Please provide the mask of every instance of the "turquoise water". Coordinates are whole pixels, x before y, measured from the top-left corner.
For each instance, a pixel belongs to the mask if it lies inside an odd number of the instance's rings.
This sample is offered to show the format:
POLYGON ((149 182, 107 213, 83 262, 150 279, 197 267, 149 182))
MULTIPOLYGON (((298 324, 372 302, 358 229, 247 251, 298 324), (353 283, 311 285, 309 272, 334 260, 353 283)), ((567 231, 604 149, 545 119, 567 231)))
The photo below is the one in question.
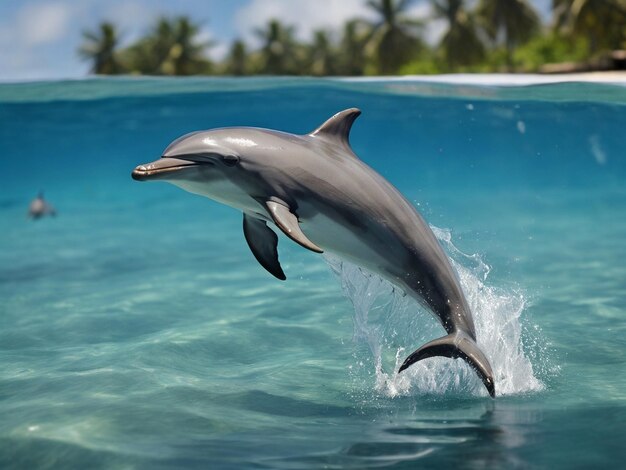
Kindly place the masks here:
POLYGON ((626 220, 625 87, 574 83, 506 88, 385 81, 363 82, 303 80, 132 80, 125 79, 0 85, 0 161, 3 165, 0 210, 0 468, 573 468, 623 466, 626 424, 626 220), (156 159, 171 140, 192 130, 234 125, 260 126, 304 134, 334 113, 353 105, 363 110, 350 139, 357 154, 398 187, 424 214, 453 260, 474 313, 480 342, 494 365, 499 396, 491 401, 472 372, 462 362, 436 358, 422 362, 399 377, 392 372, 408 353, 443 331, 434 319, 382 281, 350 265, 303 250, 281 235, 279 247, 287 281, 281 284, 255 262, 241 233, 241 216, 235 211, 165 184, 134 182, 129 175, 135 165, 156 159), (26 217, 27 205, 40 189, 59 214, 33 222, 26 217))

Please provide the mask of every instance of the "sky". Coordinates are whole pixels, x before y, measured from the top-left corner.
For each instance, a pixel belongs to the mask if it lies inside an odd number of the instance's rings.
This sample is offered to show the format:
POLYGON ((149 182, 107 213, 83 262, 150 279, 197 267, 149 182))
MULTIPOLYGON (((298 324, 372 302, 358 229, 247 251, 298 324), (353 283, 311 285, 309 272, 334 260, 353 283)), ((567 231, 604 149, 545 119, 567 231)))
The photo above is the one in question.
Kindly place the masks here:
MULTIPOLYGON (((147 32, 160 15, 187 15, 202 25, 201 39, 215 43, 207 52, 215 61, 224 58, 233 39, 244 38, 252 48, 259 45, 254 30, 263 27, 271 18, 278 18, 286 24, 294 25, 299 39, 308 40, 315 29, 337 30, 346 20, 357 17, 371 19, 373 14, 365 5, 365 0, 99 0, 0 0, 0 81, 38 80, 85 77, 88 73, 90 65, 79 57, 77 50, 82 41, 82 31, 95 30, 101 21, 111 21, 119 27, 123 45, 129 44, 147 32)), ((425 32, 428 42, 435 43, 445 29, 445 24, 440 21, 429 21, 425 32)), ((410 14, 426 19, 430 13, 429 0, 413 0, 410 14)), ((545 18, 549 15, 550 0, 530 0, 545 18)))

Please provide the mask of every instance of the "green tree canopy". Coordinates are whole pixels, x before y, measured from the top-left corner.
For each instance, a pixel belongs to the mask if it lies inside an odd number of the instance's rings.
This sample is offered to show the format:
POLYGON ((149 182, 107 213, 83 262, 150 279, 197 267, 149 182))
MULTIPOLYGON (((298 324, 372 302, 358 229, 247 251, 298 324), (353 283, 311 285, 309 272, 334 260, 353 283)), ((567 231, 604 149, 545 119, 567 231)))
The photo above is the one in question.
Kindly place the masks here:
POLYGON ((567 35, 581 36, 587 38, 589 49, 593 53, 603 50, 626 48, 626 0, 553 0, 552 4, 556 27, 567 35))
POLYGON ((538 15, 527 0, 480 0, 477 11, 485 29, 489 36, 495 44, 502 44, 505 49, 506 61, 509 69, 513 69, 512 55, 515 48, 527 41, 539 30, 540 22, 538 15))
POLYGON ((288 75, 294 75, 300 73, 299 46, 295 38, 294 28, 290 26, 284 26, 279 20, 271 19, 264 29, 258 29, 256 32, 257 36, 264 42, 260 52, 262 64, 261 74, 279 75, 283 74, 288 75))
POLYGON ((372 32, 367 46, 376 59, 377 65, 377 73, 384 75, 394 74, 405 64, 415 57, 424 46, 419 34, 423 24, 414 18, 410 18, 406 12, 412 0, 367 0, 366 5, 378 14, 379 19, 371 24, 372 32))
POLYGON ((365 47, 369 39, 368 29, 368 25, 360 20, 351 20, 344 24, 342 37, 340 42, 339 51, 339 57, 338 74, 347 76, 354 75, 364 75, 366 64, 366 58, 365 47))
POLYGON ((338 63, 337 53, 331 41, 330 34, 326 31, 318 30, 313 33, 313 41, 307 48, 307 62, 309 74, 317 76, 337 75, 338 63))
POLYGON ((450 70, 454 70, 457 66, 472 65, 484 59, 485 53, 485 47, 479 37, 476 23, 472 15, 465 9, 464 0, 432 0, 435 18, 444 19, 448 24, 448 28, 441 41, 440 45, 446 62, 450 70))
POLYGON ((425 74, 462 71, 479 71, 486 72, 508 70, 544 71, 583 70, 587 67, 599 68, 619 63, 619 54, 609 61, 606 50, 626 48, 626 0, 552 0, 554 28, 542 28, 537 14, 530 5, 531 0, 429 0, 432 10, 432 19, 442 20, 447 26, 439 44, 433 47, 421 40, 423 21, 411 16, 411 4, 419 0, 361 0, 375 16, 373 20, 353 18, 345 22, 340 31, 316 30, 308 42, 298 42, 294 28, 273 18, 255 32, 260 41, 260 46, 252 50, 241 40, 232 41, 228 54, 216 68, 206 55, 212 43, 202 38, 202 27, 187 16, 160 17, 141 39, 120 50, 118 29, 106 21, 93 31, 85 31, 78 51, 81 57, 91 62, 90 73, 106 74, 129 73, 153 75, 227 74, 234 75, 266 74, 277 75, 302 75, 425 74))
POLYGON ((117 49, 119 42, 119 37, 116 26, 108 22, 101 23, 96 31, 83 31, 84 44, 79 47, 79 55, 83 58, 92 62, 90 72, 97 74, 119 74, 125 71, 118 59, 117 54, 117 49))
POLYGON ((228 56, 226 60, 225 69, 226 73, 230 75, 241 76, 249 73, 249 68, 248 63, 250 59, 248 55, 245 43, 241 40, 238 39, 233 42, 228 56))
POLYGON ((205 54, 206 49, 212 45, 207 42, 203 42, 199 40, 200 26, 192 21, 187 17, 182 16, 172 19, 163 17, 158 20, 149 34, 127 50, 125 55, 132 71, 138 73, 154 75, 193 75, 211 72, 211 64, 205 54))

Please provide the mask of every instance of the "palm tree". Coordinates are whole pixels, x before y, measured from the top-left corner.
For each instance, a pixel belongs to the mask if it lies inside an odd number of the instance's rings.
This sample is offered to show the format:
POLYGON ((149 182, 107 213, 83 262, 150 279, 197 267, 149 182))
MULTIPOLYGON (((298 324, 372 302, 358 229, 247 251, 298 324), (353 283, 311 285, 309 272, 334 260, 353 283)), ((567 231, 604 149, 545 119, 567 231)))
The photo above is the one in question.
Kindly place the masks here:
POLYGON ((208 73, 211 68, 211 64, 205 54, 206 49, 212 46, 212 43, 208 41, 201 42, 198 37, 200 33, 200 26, 191 22, 188 17, 182 16, 175 20, 173 27, 174 37, 174 44, 170 50, 168 57, 172 65, 173 75, 194 75, 202 73, 208 73))
POLYGON ((417 55, 422 46, 419 36, 419 30, 422 25, 419 21, 407 17, 406 11, 412 0, 368 0, 366 5, 379 15, 379 20, 372 24, 371 38, 368 42, 368 49, 374 52, 378 65, 378 73, 385 75, 397 73, 398 69, 417 55))
POLYGON ((263 41, 263 45, 261 49, 261 55, 263 64, 261 73, 273 75, 292 75, 300 73, 299 67, 298 48, 299 48, 294 36, 294 28, 290 26, 284 26, 276 19, 270 20, 265 29, 258 29, 256 32, 257 36, 263 41))
POLYGON ((89 31, 82 32, 85 43, 79 49, 79 55, 85 59, 94 62, 89 72, 97 74, 118 74, 124 72, 123 68, 118 59, 116 50, 119 43, 119 35, 115 26, 108 22, 102 22, 95 32, 89 31))
POLYGON ((126 62, 130 64, 131 72, 148 75, 162 75, 165 71, 163 65, 167 60, 170 50, 174 43, 172 22, 167 18, 161 17, 156 22, 149 33, 123 52, 127 58, 126 62))
POLYGON ((365 47, 370 37, 365 30, 367 29, 367 24, 360 20, 353 20, 345 22, 340 46, 338 70, 338 74, 349 76, 358 76, 364 74, 366 62, 365 47))
POLYGON ((626 1, 622 0, 552 0, 552 7, 556 28, 568 34, 586 37, 590 51, 594 53, 604 49, 616 49, 626 45, 626 1))
POLYGON ((337 55, 333 47, 328 33, 322 30, 314 31, 313 42, 307 47, 308 70, 311 75, 321 76, 330 75, 336 75, 337 71, 337 55))
POLYGON ((211 64, 205 55, 205 50, 212 44, 199 41, 200 27, 192 22, 188 17, 182 16, 172 19, 163 17, 159 19, 149 34, 126 51, 133 70, 139 73, 153 75, 190 75, 208 73, 211 69, 211 64))
POLYGON ((464 0, 431 0, 434 11, 434 17, 447 20, 448 25, 448 29, 441 41, 440 45, 449 68, 451 70, 458 66, 475 64, 483 59, 485 53, 484 46, 478 35, 476 26, 473 17, 464 9, 464 0))
POLYGON ((246 75, 248 72, 248 56, 245 43, 241 40, 235 40, 232 45, 227 59, 226 60, 226 73, 231 75, 238 76, 246 75))
POLYGON ((512 57, 514 49, 518 46, 529 40, 538 29, 540 25, 539 17, 527 0, 481 0, 478 6, 477 12, 484 24, 485 29, 488 34, 495 43, 503 43, 505 50, 506 58, 506 62, 509 69, 513 69, 512 57))

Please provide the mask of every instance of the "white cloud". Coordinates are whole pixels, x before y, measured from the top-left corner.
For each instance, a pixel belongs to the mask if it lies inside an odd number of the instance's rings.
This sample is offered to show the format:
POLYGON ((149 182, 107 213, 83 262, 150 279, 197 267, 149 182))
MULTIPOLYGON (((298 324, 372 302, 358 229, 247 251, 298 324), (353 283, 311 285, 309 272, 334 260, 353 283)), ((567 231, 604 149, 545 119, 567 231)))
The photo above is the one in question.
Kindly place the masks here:
POLYGON ((36 46, 41 44, 45 44, 57 41, 61 39, 67 34, 68 28, 72 14, 70 5, 58 2, 53 3, 46 3, 28 4, 19 11, 15 31, 18 40, 29 46, 36 46))
MULTIPOLYGON (((177 12, 175 9, 171 11, 162 11, 140 1, 127 1, 129 0, 115 1, 111 0, 104 12, 103 19, 110 21, 119 28, 120 35, 122 42, 122 46, 128 45, 137 40, 141 37, 154 26, 159 16, 175 15, 179 13, 184 14, 184 11, 177 12)), ((227 54, 223 50, 222 44, 218 43, 213 32, 202 20, 202 18, 196 18, 192 16, 192 21, 197 22, 200 26, 200 30, 196 39, 202 43, 213 43, 213 47, 208 49, 210 56, 214 58, 222 59, 227 54)))
MULTIPOLYGON (((315 29, 325 29, 338 30, 348 20, 355 18, 370 20, 376 19, 376 12, 369 8, 364 0, 252 0, 249 4, 243 7, 236 13, 234 21, 236 31, 240 36, 255 46, 259 46, 259 41, 254 32, 258 29, 264 27, 272 18, 279 18, 283 24, 295 26, 297 37, 303 40, 309 40, 315 29)), ((417 1, 407 11, 408 16, 423 20, 425 24, 424 33, 426 41, 433 44, 439 41, 446 29, 445 21, 430 19, 432 15, 432 7, 429 1, 417 1)))
POLYGON ((107 6, 102 17, 98 21, 110 21, 118 27, 124 44, 129 44, 141 37, 154 22, 158 13, 148 5, 137 1, 127 1, 119 2, 111 1, 107 6))
POLYGON ((296 35, 301 39, 309 39, 315 29, 337 29, 347 20, 358 17, 363 18, 372 18, 372 12, 365 5, 363 0, 253 0, 248 4, 235 13, 234 25, 239 36, 256 45, 259 43, 253 31, 265 26, 272 18, 279 18, 283 24, 296 26, 296 35))
POLYGON ((225 59, 229 52, 230 45, 223 41, 218 40, 210 29, 205 26, 200 29, 196 40, 200 43, 208 44, 209 46, 206 51, 210 59, 218 61, 225 59))
POLYGON ((23 3, 9 16, 0 19, 0 50, 4 52, 0 56, 0 79, 35 79, 54 75, 61 76, 76 75, 78 71, 82 71, 83 67, 76 63, 74 57, 75 53, 72 48, 67 55, 60 55, 57 51, 65 49, 65 44, 74 33, 75 10, 71 2, 47 2, 38 1, 23 3))
POLYGON ((211 59, 217 61, 221 61, 225 59, 228 55, 230 51, 231 46, 224 42, 218 42, 209 49, 209 55, 211 59))

